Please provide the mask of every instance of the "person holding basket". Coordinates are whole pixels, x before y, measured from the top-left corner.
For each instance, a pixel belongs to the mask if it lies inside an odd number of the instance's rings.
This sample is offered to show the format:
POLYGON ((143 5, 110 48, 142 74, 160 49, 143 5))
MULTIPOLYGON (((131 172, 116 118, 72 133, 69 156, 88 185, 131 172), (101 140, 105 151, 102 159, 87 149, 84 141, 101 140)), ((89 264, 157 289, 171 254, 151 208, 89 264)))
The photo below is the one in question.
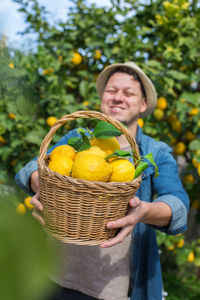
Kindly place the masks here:
MULTIPOLYGON (((107 223, 107 228, 111 229, 115 228, 119 229, 117 235, 109 241, 105 241, 99 246, 91 246, 70 244, 57 241, 49 237, 49 243, 56 243, 59 250, 58 267, 54 274, 49 275, 50 279, 56 284, 56 292, 52 299, 57 300, 65 299, 76 300, 90 300, 94 299, 111 300, 127 300, 129 296, 131 300, 162 300, 162 278, 159 254, 156 238, 155 230, 159 230, 172 235, 183 233, 187 228, 187 218, 189 206, 189 200, 180 180, 176 162, 172 155, 172 150, 168 145, 143 134, 141 128, 137 125, 138 119, 151 114, 156 106, 157 98, 155 89, 152 82, 138 65, 133 62, 111 64, 99 74, 97 81, 97 91, 101 101, 101 112, 125 124, 138 146, 141 156, 151 152, 158 167, 159 177, 154 177, 154 167, 150 166, 143 172, 142 181, 136 195, 129 202, 129 211, 125 217, 107 223)), ((26 192, 32 195, 31 204, 35 207, 33 215, 44 226, 44 221, 41 214, 43 207, 41 203, 39 194, 38 167, 36 158, 23 167, 16 175, 16 183, 26 192)), ((66 144, 71 137, 80 136, 75 129, 65 135, 50 151, 57 146, 66 144)), ((130 151, 130 147, 124 133, 117 138, 122 150, 130 151)))

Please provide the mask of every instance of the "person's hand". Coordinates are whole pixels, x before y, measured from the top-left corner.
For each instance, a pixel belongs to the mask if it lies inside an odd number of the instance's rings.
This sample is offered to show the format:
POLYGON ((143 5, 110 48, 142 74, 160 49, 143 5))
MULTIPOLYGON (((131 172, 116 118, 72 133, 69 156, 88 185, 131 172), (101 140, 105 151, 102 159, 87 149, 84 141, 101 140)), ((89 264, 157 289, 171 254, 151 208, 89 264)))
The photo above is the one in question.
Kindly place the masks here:
POLYGON ((108 222, 106 226, 110 229, 115 228, 122 228, 119 232, 114 238, 107 242, 102 243, 100 247, 105 248, 110 247, 119 243, 123 241, 126 236, 130 234, 137 223, 142 222, 144 223, 162 227, 168 227, 170 224, 172 216, 172 211, 169 205, 162 201, 158 201, 148 202, 142 201, 137 197, 133 197, 129 202, 130 208, 126 216, 122 218, 115 221, 108 222))
POLYGON ((32 214, 32 215, 35 219, 39 221, 40 224, 44 226, 45 224, 44 220, 41 213, 43 211, 43 207, 39 199, 40 199, 39 189, 38 192, 31 198, 30 202, 34 207, 32 214))
POLYGON ((143 215, 142 210, 142 201, 137 197, 133 197, 129 202, 130 208, 126 216, 122 218, 115 221, 112 221, 107 223, 107 227, 110 229, 117 228, 122 228, 119 232, 114 238, 109 241, 102 244, 101 243, 101 248, 107 248, 115 245, 122 242, 125 238, 127 236, 131 233, 135 225, 139 222, 143 215))
POLYGON ((45 225, 44 220, 42 217, 41 212, 43 211, 43 207, 40 201, 39 184, 39 182, 38 171, 36 171, 31 174, 30 181, 31 188, 36 194, 31 198, 30 202, 34 207, 32 214, 33 217, 38 220, 41 225, 45 225))

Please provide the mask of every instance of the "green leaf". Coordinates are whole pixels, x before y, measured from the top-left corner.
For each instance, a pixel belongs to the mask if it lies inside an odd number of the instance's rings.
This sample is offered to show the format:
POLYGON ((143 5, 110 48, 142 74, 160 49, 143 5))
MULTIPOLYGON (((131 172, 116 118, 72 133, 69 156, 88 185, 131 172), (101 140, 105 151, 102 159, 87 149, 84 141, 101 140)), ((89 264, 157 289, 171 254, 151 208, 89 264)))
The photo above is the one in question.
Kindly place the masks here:
POLYGON ((76 149, 77 151, 79 149, 83 141, 82 137, 73 137, 68 140, 68 145, 69 145, 76 149))
POLYGON ((26 135, 24 139, 28 142, 34 144, 38 145, 40 146, 42 139, 43 138, 39 135, 38 131, 32 131, 30 132, 26 135))
POLYGON ((175 70, 171 70, 167 72, 167 75, 169 75, 173 78, 177 80, 185 80, 189 77, 187 75, 181 72, 179 72, 175 70))
POLYGON ((79 86, 79 91, 81 95, 81 96, 85 98, 87 95, 87 89, 88 83, 85 81, 81 81, 81 82, 79 86))
POLYGON ((129 151, 120 150, 116 149, 117 150, 113 153, 105 157, 106 161, 107 161, 111 158, 115 156, 122 157, 128 157, 133 156, 133 153, 129 151))
POLYGON ((134 178, 140 177, 138 176, 141 175, 142 172, 148 167, 148 163, 144 161, 141 161, 137 167, 135 171, 135 173, 134 178))
POLYGON ((158 168, 153 158, 153 157, 152 153, 149 153, 143 157, 146 158, 155 168, 155 177, 157 177, 159 175, 158 168))
POLYGON ((195 151, 200 150, 200 140, 196 140, 198 139, 194 140, 189 144, 189 148, 191 151, 195 151))
POLYGON ((90 142, 88 136, 85 135, 84 132, 80 132, 80 133, 82 136, 82 142, 78 150, 78 151, 82 151, 90 148, 91 147, 90 142))
POLYGON ((104 121, 99 121, 101 122, 98 122, 94 129, 93 133, 96 138, 108 138, 122 135, 122 132, 119 130, 113 125, 104 121))

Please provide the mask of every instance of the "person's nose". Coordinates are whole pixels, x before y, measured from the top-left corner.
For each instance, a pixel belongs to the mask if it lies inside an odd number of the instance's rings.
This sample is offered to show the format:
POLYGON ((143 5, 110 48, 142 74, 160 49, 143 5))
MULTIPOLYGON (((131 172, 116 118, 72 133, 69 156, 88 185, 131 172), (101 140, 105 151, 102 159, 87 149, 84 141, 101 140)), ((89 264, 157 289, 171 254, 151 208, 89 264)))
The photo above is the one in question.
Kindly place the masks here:
POLYGON ((117 102, 122 102, 123 100, 123 95, 121 91, 117 91, 114 96, 114 99, 113 100, 117 102))

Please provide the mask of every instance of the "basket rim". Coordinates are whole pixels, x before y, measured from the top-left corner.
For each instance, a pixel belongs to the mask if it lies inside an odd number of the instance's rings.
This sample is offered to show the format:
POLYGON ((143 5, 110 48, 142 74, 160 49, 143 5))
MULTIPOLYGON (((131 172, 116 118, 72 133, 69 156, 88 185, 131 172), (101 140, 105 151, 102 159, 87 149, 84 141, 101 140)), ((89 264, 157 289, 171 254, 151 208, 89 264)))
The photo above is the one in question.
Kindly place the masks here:
POLYGON ((131 135, 130 131, 119 121, 115 119, 100 112, 91 110, 86 110, 88 111, 77 111, 73 113, 66 115, 62 117, 57 121, 54 124, 50 129, 46 136, 44 138, 41 144, 38 158, 38 162, 43 160, 47 153, 47 149, 53 137, 53 136, 58 129, 67 122, 78 118, 90 118, 102 120, 107 122, 113 125, 123 133, 126 137, 128 141, 133 152, 133 157, 138 160, 139 158, 139 149, 135 140, 131 135))
POLYGON ((48 172, 49 177, 53 177, 58 179, 62 182, 65 183, 66 180, 70 181, 73 184, 78 185, 76 186, 84 185, 89 187, 98 185, 98 187, 107 188, 112 188, 109 192, 110 193, 116 194, 116 191, 113 190, 113 186, 114 187, 118 187, 133 186, 140 184, 142 180, 142 175, 136 178, 131 181, 121 182, 114 182, 94 181, 90 181, 83 179, 72 178, 71 176, 64 175, 60 175, 60 174, 56 172, 51 170, 48 166, 45 166, 45 161, 40 159, 39 161, 38 159, 38 169, 40 172, 45 171, 47 174, 48 172))

